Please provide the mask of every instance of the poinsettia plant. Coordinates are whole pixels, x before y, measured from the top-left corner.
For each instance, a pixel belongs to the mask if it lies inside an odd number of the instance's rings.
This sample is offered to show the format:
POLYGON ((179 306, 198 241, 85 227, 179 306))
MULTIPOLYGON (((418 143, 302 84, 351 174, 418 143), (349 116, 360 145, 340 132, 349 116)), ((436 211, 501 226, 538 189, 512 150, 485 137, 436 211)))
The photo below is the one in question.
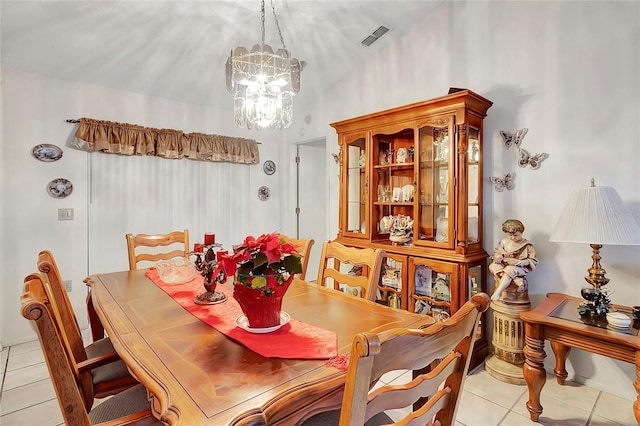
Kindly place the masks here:
POLYGON ((224 254, 220 257, 216 273, 217 275, 222 269, 227 276, 236 276, 236 282, 255 289, 259 289, 266 294, 273 292, 275 285, 281 285, 293 274, 302 273, 302 267, 301 258, 294 245, 283 240, 278 233, 263 234, 256 238, 252 236, 247 236, 242 245, 234 247, 233 254, 224 254))

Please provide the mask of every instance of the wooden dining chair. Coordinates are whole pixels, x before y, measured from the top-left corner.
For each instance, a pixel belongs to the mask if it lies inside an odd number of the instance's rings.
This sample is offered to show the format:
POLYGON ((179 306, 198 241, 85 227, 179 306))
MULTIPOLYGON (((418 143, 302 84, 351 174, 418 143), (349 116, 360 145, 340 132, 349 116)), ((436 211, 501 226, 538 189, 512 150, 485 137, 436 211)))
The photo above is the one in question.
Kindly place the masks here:
POLYGON ((375 424, 404 424, 449 426, 454 424, 457 408, 473 350, 476 331, 481 315, 489 306, 490 300, 486 293, 477 293, 449 319, 437 322, 423 329, 394 329, 378 333, 371 332, 358 334, 353 341, 341 410, 323 413, 310 418, 303 426, 315 426, 335 424, 342 426, 362 426, 368 419, 379 418, 384 411, 412 407, 412 411, 396 423, 389 418, 375 424), (395 370, 414 370, 414 380, 401 385, 385 385, 371 391, 372 386, 386 373, 395 370))
POLYGON ((383 259, 385 251, 381 249, 347 247, 335 241, 324 241, 322 250, 317 280, 317 285, 326 286, 332 280, 334 289, 341 290, 341 284, 348 286, 344 290, 371 301, 375 301, 377 285, 379 281, 383 259))
POLYGON ((46 277, 41 274, 31 274, 24 279, 24 292, 21 298, 21 313, 26 319, 30 320, 38 336, 56 395, 66 424, 71 425, 85 426, 97 424, 121 425, 130 424, 160 424, 152 415, 146 389, 140 383, 104 401, 91 410, 87 410, 86 395, 91 393, 91 383, 85 380, 78 381, 68 357, 64 336, 59 327, 61 321, 47 290, 46 277))
POLYGON ((101 398, 121 392, 139 383, 131 376, 126 366, 117 354, 111 342, 108 338, 97 340, 85 347, 83 341, 81 333, 71 302, 63 285, 61 275, 51 251, 44 250, 39 253, 37 263, 38 270, 43 274, 42 278, 45 294, 55 315, 53 318, 57 324, 73 374, 77 381, 86 384, 84 396, 87 411, 91 408, 94 398, 101 398))
POLYGON ((139 263, 144 261, 151 262, 156 262, 160 260, 167 260, 178 257, 188 258, 190 250, 189 241, 189 233, 187 229, 183 231, 176 231, 166 234, 156 234, 152 235, 144 234, 126 234, 126 238, 128 254, 129 270, 136 270, 139 263))
POLYGON ((316 242, 312 239, 294 239, 283 234, 279 234, 282 240, 286 241, 285 242, 293 244, 296 248, 301 257, 302 269, 302 273, 296 275, 301 279, 305 280, 306 272, 308 264, 310 253, 313 245, 316 242))

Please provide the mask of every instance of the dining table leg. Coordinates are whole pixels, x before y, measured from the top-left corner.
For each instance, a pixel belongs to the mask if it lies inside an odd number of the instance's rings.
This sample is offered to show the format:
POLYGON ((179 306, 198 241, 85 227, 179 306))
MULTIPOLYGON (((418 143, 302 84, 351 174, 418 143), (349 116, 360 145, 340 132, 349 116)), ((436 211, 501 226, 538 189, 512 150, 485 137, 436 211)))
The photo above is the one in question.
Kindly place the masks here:
POLYGON ((87 311, 89 323, 90 328, 92 337, 92 341, 96 341, 101 339, 105 337, 104 328, 95 310, 91 296, 91 290, 87 294, 86 301, 87 311))

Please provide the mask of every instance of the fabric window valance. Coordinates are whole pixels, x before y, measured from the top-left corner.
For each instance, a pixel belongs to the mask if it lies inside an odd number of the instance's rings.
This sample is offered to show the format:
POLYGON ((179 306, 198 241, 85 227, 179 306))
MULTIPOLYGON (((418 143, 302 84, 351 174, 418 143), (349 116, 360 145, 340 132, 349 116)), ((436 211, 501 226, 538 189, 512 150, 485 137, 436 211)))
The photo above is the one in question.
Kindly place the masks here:
POLYGON ((226 162, 246 164, 260 164, 259 156, 258 143, 254 140, 242 138, 198 133, 184 133, 180 130, 150 128, 132 124, 121 123, 85 118, 81 118, 72 143, 75 148, 91 152, 99 152, 126 155, 147 155, 173 159, 186 158, 194 160, 218 162, 226 162))

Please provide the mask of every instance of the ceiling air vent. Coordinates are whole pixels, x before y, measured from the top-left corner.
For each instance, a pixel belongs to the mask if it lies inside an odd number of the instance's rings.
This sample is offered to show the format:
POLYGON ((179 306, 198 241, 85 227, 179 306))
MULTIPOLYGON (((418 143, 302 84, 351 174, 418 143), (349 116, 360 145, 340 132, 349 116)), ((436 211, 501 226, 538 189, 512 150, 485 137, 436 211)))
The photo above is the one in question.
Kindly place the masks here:
POLYGON ((372 34, 368 36, 363 40, 362 39, 361 44, 368 47, 378 40, 380 38, 389 31, 389 28, 388 28, 384 26, 380 26, 379 28, 375 30, 372 34))

